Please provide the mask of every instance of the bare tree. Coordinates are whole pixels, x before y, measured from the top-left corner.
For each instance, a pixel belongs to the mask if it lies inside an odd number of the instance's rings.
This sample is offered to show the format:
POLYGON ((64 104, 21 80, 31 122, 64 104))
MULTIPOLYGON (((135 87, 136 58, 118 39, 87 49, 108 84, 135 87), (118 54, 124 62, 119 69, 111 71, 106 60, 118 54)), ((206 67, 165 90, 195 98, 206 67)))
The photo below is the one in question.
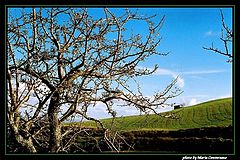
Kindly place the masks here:
POLYGON ((202 47, 206 50, 209 50, 214 52, 228 57, 228 62, 232 62, 233 58, 233 56, 232 52, 229 48, 233 47, 230 45, 232 45, 233 33, 232 29, 229 28, 225 23, 224 16, 222 10, 220 10, 221 16, 222 25, 221 34, 222 32, 220 39, 223 42, 224 50, 221 50, 216 47, 215 48, 213 42, 211 47, 202 47))
MULTIPOLYGON (((89 117, 87 113, 89 107, 95 106, 99 103, 105 104, 107 110, 112 117, 116 117, 116 112, 113 108, 115 99, 119 100, 125 105, 135 107, 141 111, 148 113, 150 110, 157 114, 156 109, 167 104, 167 100, 181 94, 181 90, 175 86, 177 79, 174 79, 162 92, 158 92, 150 98, 143 95, 139 86, 138 92, 133 92, 132 88, 128 86, 128 81, 137 77, 151 74, 157 69, 157 65, 152 69, 137 67, 139 63, 145 60, 152 55, 168 55, 163 53, 159 53, 156 48, 160 44, 161 40, 159 33, 165 19, 164 15, 157 23, 151 20, 157 15, 147 16, 142 16, 132 11, 127 9, 120 15, 116 15, 107 8, 102 9, 102 16, 98 18, 93 17, 86 8, 19 8, 15 11, 16 15, 12 15, 13 11, 9 11, 7 27, 7 53, 8 63, 7 82, 8 86, 7 107, 7 123, 13 139, 28 152, 53 152, 68 151, 69 147, 74 144, 77 135, 86 133, 85 134, 90 137, 88 129, 78 126, 78 130, 73 127, 63 127, 64 122, 73 118, 79 117, 94 121, 100 125, 104 133, 104 140, 111 150, 117 151, 121 148, 116 146, 120 143, 115 138, 118 134, 105 127, 100 120, 93 117, 89 117), (131 33, 127 30, 127 23, 134 23, 136 26, 138 23, 144 27, 148 27, 148 33, 143 35, 131 33)), ((17 152, 18 147, 14 146, 17 152)))

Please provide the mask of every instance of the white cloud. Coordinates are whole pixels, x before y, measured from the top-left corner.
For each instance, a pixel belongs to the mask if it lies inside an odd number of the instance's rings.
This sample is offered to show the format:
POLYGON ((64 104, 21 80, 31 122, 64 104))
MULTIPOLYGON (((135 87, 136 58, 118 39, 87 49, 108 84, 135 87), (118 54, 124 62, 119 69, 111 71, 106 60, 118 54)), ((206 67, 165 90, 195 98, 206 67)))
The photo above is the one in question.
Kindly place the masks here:
POLYGON ((198 104, 209 101, 219 99, 232 97, 232 94, 226 94, 221 96, 217 96, 213 97, 208 95, 202 94, 200 94, 198 95, 184 96, 179 99, 178 103, 182 103, 186 105, 184 106, 190 106, 198 104))
POLYGON ((92 106, 88 107, 88 111, 87 114, 91 117, 99 119, 104 117, 108 117, 111 116, 107 113, 107 109, 105 105, 105 104, 99 101, 95 103, 97 104, 93 107, 92 106))
POLYGON ((212 100, 221 99, 225 98, 229 98, 233 96, 232 95, 231 93, 229 94, 227 94, 223 95, 210 98, 209 101, 212 100))
MULTIPOLYGON (((99 101, 100 102, 96 102, 96 106, 94 107, 90 107, 88 108, 88 112, 87 114, 91 117, 98 119, 109 118, 111 118, 111 115, 108 113, 107 108, 104 103, 103 103, 99 101)), ((126 116, 135 115, 139 115, 140 112, 135 107, 121 106, 123 107, 115 105, 113 106, 113 110, 117 112, 117 117, 126 116)), ((121 102, 117 103, 120 104, 120 103, 121 102)))
MULTIPOLYGON (((177 103, 182 104, 180 103, 184 103, 186 107, 187 106, 190 106, 198 104, 207 101, 222 98, 231 97, 231 95, 225 95, 213 98, 209 98, 211 97, 208 95, 202 94, 198 94, 200 95, 185 96, 180 98, 180 99, 177 103)), ((88 115, 95 118, 100 119, 106 118, 110 118, 111 116, 112 115, 108 114, 106 106, 101 102, 97 102, 96 106, 94 107, 89 107, 88 111, 88 115)), ((139 109, 138 111, 135 107, 121 106, 123 107, 118 106, 114 106, 113 108, 117 113, 117 117, 134 115, 138 115, 140 114, 139 109)), ((157 112, 164 112, 169 111, 173 109, 172 107, 159 107, 161 108, 157 109, 157 112)))
MULTIPOLYGON (((167 69, 162 68, 158 68, 154 74, 157 75, 171 75, 175 77, 178 75, 195 75, 208 74, 221 73, 226 71, 224 70, 220 70, 216 69, 210 70, 197 70, 189 71, 177 72, 167 69)), ((149 69, 151 69, 150 67, 149 69)))
POLYGON ((204 74, 208 74, 221 73, 226 71, 224 70, 202 70, 198 71, 189 71, 181 72, 182 75, 195 75, 204 74))
MULTIPOLYGON (((191 71, 175 72, 175 71, 163 68, 158 68, 153 75, 160 75, 173 76, 171 77, 176 78, 178 77, 177 85, 181 88, 183 88, 185 86, 185 82, 183 77, 181 76, 186 75, 195 75, 210 74, 221 73, 226 71, 224 70, 199 70, 191 71)), ((139 67, 139 68, 143 69, 141 68, 146 68, 152 70, 152 68, 143 67, 139 67)))
POLYGON ((218 32, 210 30, 206 32, 205 31, 204 36, 208 37, 211 36, 219 36, 221 32, 218 32))
POLYGON ((118 117, 129 115, 127 116, 132 115, 138 115, 140 113, 139 110, 138 110, 134 107, 130 107, 124 106, 122 107, 116 107, 117 115, 118 117))
POLYGON ((209 95, 203 94, 198 94, 196 95, 192 95, 184 96, 184 98, 209 98, 209 95))
POLYGON ((195 75, 210 74, 221 73, 226 71, 224 70, 203 70, 191 71, 175 72, 171 70, 162 68, 158 68, 154 74, 155 75, 166 75, 174 77, 172 78, 176 78, 178 77, 177 85, 182 88, 184 87, 185 83, 184 78, 181 76, 186 75, 195 75))
POLYGON ((212 31, 207 31, 206 33, 205 31, 205 36, 213 36, 214 35, 212 31))
POLYGON ((160 68, 158 68, 154 74, 155 75, 168 75, 173 77, 174 79, 178 77, 177 84, 180 88, 183 88, 185 84, 184 79, 175 72, 171 70, 160 68))
POLYGON ((227 98, 232 97, 232 94, 228 94, 224 95, 219 97, 220 98, 227 98))
POLYGON ((198 94, 194 95, 188 95, 182 96, 178 98, 177 99, 177 103, 182 104, 184 104, 184 106, 190 106, 195 105, 201 103, 205 101, 209 101, 207 100, 211 97, 209 95, 201 94, 198 94))
POLYGON ((172 71, 167 69, 159 68, 158 68, 154 74, 157 75, 175 75, 175 72, 172 71))
POLYGON ((177 83, 179 87, 183 88, 185 84, 185 83, 184 79, 179 76, 178 79, 177 83))
POLYGON ((196 98, 192 98, 192 100, 191 98, 187 105, 188 106, 190 106, 198 104, 198 102, 196 98))

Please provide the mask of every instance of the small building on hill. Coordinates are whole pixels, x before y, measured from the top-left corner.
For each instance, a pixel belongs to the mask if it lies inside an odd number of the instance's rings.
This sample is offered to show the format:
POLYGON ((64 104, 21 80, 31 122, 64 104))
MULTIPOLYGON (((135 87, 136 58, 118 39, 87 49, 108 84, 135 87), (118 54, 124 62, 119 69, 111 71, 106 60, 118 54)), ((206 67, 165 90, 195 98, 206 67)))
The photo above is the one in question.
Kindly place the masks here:
POLYGON ((179 104, 178 105, 174 105, 174 111, 175 109, 179 109, 183 106, 179 104))

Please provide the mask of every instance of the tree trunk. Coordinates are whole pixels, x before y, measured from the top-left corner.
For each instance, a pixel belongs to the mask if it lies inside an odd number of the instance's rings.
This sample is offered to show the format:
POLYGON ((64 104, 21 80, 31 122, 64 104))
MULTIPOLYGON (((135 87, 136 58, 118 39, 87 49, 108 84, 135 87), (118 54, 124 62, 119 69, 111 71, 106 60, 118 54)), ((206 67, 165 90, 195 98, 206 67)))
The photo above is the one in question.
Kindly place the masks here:
POLYGON ((18 121, 14 121, 14 117, 13 114, 10 114, 8 119, 9 125, 15 137, 16 141, 24 147, 26 147, 29 152, 32 153, 36 153, 37 151, 33 144, 32 139, 33 138, 29 137, 26 139, 25 139, 20 135, 19 130, 18 121))
POLYGON ((50 128, 50 132, 49 147, 49 151, 55 153, 57 152, 60 147, 62 139, 61 132, 61 125, 57 115, 58 113, 58 108, 59 98, 60 98, 58 93, 56 91, 53 95, 53 97, 51 98, 48 110, 48 117, 50 128))
POLYGON ((34 146, 31 138, 27 139, 28 140, 23 139, 23 137, 18 134, 16 135, 15 136, 16 140, 23 146, 27 148, 30 153, 36 153, 37 152, 35 147, 34 146))

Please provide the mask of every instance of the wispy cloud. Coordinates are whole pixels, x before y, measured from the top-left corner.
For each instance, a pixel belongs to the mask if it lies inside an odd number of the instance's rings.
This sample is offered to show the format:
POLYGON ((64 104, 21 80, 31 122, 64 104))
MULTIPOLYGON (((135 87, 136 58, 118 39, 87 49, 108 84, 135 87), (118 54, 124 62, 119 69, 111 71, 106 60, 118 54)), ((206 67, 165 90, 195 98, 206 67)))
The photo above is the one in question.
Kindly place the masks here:
POLYGON ((211 31, 207 31, 206 33, 205 31, 205 36, 213 36, 213 32, 211 31))
POLYGON ((178 77, 177 81, 177 85, 182 88, 184 87, 185 83, 184 79, 177 73, 173 71, 168 69, 158 68, 154 74, 155 75, 168 75, 174 77, 172 78, 177 78, 178 77))
POLYGON ((196 95, 190 95, 182 97, 183 98, 209 98, 209 95, 205 94, 198 94, 196 95))
POLYGON ((232 97, 232 95, 230 92, 229 94, 225 94, 220 96, 213 96, 202 94, 188 96, 184 96, 179 99, 179 103, 184 103, 186 107, 187 106, 190 106, 205 102, 209 101, 223 98, 227 98, 232 97))
POLYGON ((226 71, 224 70, 202 70, 198 71, 186 71, 179 73, 182 75, 197 75, 204 74, 208 74, 221 73, 226 71))
POLYGON ((191 98, 187 105, 188 106, 190 106, 198 104, 198 102, 196 98, 192 98, 192 100, 191 98))
POLYGON ((220 32, 217 32, 210 30, 206 32, 205 31, 204 36, 208 37, 211 36, 219 36, 220 32))
POLYGON ((176 72, 172 70, 169 69, 159 68, 155 71, 154 75, 160 75, 173 76, 171 77, 176 78, 178 77, 177 85, 182 88, 183 86, 184 88, 185 82, 183 76, 186 75, 196 75, 209 74, 213 74, 225 72, 225 70, 200 70, 190 71, 176 72))
POLYGON ((226 94, 219 96, 212 97, 208 100, 212 100, 219 99, 232 97, 232 93, 228 93, 230 94, 226 94))

